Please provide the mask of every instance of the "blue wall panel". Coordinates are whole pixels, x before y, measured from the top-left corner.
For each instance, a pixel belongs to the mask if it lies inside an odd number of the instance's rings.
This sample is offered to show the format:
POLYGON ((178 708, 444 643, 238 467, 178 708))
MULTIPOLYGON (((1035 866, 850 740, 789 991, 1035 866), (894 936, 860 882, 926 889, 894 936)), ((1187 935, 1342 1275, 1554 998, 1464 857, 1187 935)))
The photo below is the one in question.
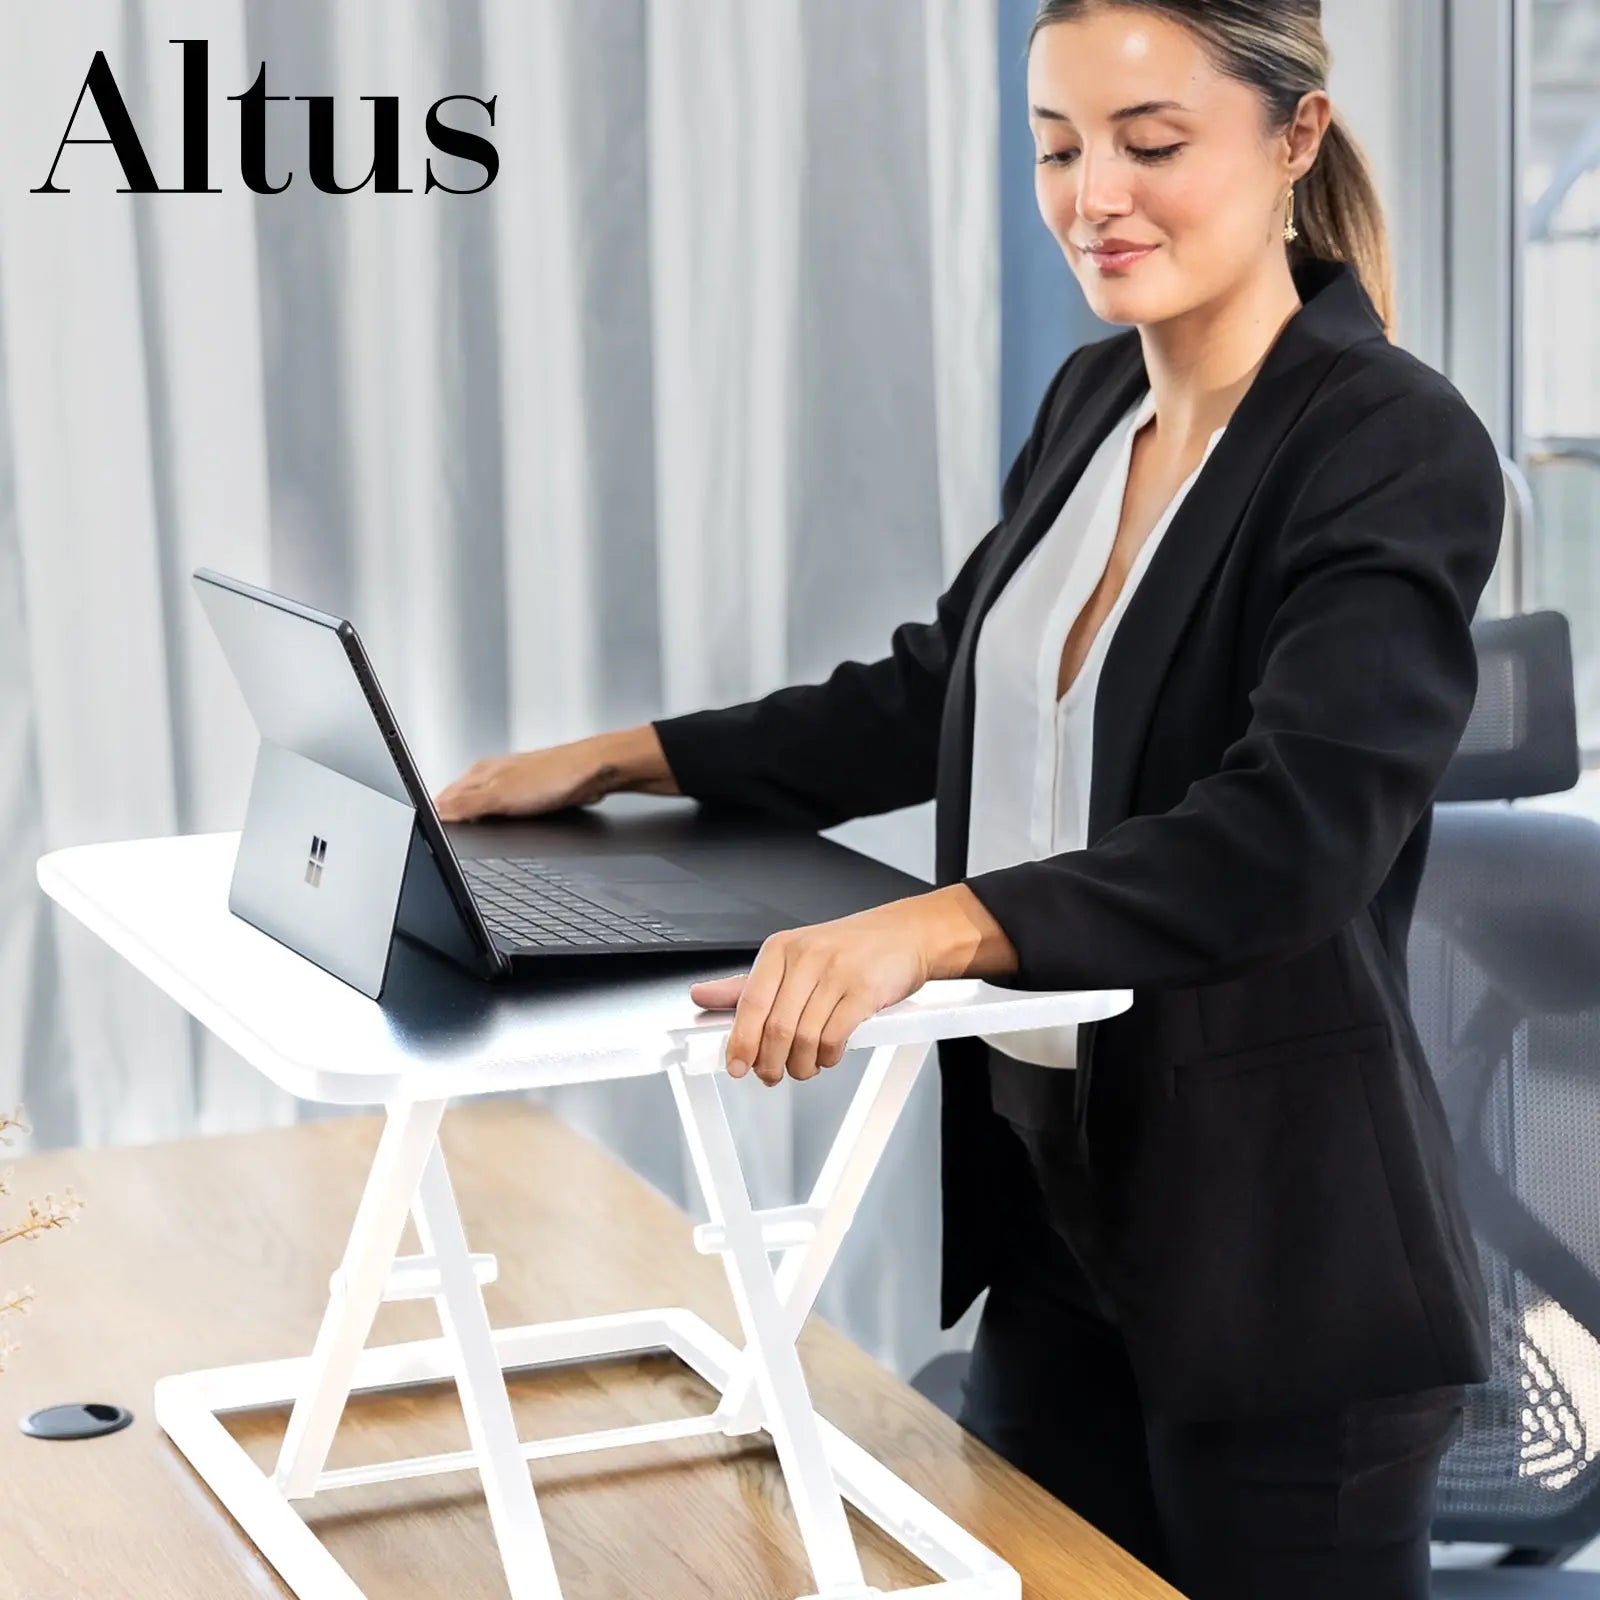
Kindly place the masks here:
POLYGON ((1034 154, 1027 118, 1025 51, 1028 31, 1036 10, 1035 0, 998 0, 1001 297, 1001 479, 1027 437, 1047 383, 1071 349, 1118 330, 1092 314, 1059 247, 1039 216, 1034 193, 1034 154))

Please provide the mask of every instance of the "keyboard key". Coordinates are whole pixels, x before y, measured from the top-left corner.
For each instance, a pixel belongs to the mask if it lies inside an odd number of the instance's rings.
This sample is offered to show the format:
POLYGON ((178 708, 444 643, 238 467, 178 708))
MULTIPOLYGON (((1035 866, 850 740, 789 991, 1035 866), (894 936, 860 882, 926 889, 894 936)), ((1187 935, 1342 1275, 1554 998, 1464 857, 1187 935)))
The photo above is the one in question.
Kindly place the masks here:
POLYGON ((579 893, 568 873, 543 859, 490 857, 462 863, 486 921, 497 934, 544 948, 609 946, 622 947, 657 947, 695 941, 697 936, 681 931, 662 918, 643 913, 631 914, 592 902, 579 893))

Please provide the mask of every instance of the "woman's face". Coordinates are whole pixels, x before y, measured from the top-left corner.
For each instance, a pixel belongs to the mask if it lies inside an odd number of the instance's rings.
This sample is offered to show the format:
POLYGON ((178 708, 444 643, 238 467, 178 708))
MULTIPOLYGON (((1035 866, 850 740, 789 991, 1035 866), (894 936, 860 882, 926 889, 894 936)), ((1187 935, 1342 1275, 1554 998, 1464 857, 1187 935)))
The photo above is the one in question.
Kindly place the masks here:
MULTIPOLYGON (((1028 63, 1028 104, 1036 151, 1036 191, 1039 208, 1097 315, 1116 324, 1157 323, 1217 298, 1261 268, 1272 250, 1282 258, 1286 192, 1292 176, 1310 165, 1291 154, 1304 137, 1267 138, 1258 92, 1216 71, 1196 37, 1181 25, 1141 10, 1111 6, 1040 30, 1033 40, 1028 63), (1142 247, 1132 255, 1095 254, 1092 248, 1110 240, 1142 247)), ((1314 93, 1301 102, 1302 119, 1310 102, 1327 97, 1314 93)), ((1310 130, 1312 156, 1320 130, 1310 130)))

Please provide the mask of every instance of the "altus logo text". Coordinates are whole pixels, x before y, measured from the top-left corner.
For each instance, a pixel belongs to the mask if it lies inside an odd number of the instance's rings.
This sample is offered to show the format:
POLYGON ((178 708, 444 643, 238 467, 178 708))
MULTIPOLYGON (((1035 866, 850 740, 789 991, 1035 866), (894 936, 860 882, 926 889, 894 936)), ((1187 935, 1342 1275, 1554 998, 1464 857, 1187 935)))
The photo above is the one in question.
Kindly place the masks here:
MULTIPOLYGON (((65 154, 74 146, 111 145, 127 182, 116 192, 142 194, 213 194, 209 141, 209 41, 201 39, 174 39, 182 47, 183 143, 183 183, 171 187, 158 183, 105 53, 96 51, 44 182, 31 193, 57 195, 72 192, 60 172, 65 154), (74 135, 85 97, 91 98, 105 128, 105 138, 74 135)), ((227 98, 241 107, 240 176, 248 188, 261 195, 281 194, 295 180, 293 172, 271 170, 268 148, 270 107, 292 101, 306 105, 308 181, 323 193, 346 195, 371 187, 375 193, 414 193, 414 188, 400 182, 400 102, 395 96, 359 96, 372 106, 372 162, 357 182, 341 183, 336 170, 336 109, 334 96, 269 94, 265 61, 248 89, 227 98)), ((440 98, 427 109, 424 126, 428 142, 437 153, 480 166, 483 180, 469 187, 453 187, 437 176, 431 158, 424 162, 423 193, 477 194, 494 182, 499 170, 499 154, 487 135, 457 124, 469 118, 494 127, 496 99, 457 94, 440 98), (445 108, 458 105, 462 108, 445 121, 445 108)))

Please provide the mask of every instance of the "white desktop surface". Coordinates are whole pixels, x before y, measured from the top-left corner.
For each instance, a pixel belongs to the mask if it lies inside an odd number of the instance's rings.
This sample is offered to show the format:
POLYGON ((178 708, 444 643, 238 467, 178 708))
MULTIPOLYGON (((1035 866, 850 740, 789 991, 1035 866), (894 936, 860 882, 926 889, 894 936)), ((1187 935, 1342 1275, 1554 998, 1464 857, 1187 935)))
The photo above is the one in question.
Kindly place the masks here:
MULTIPOLYGON (((398 940, 383 1001, 373 1001, 232 914, 226 904, 239 833, 228 832, 76 846, 48 853, 37 862, 37 879, 48 894, 277 1084, 301 1098, 328 1103, 371 1104, 517 1089, 552 1082, 639 1076, 663 1070, 691 1035, 729 1031, 733 1012, 700 1010, 687 997, 692 980, 739 971, 739 963, 711 957, 700 970, 676 957, 671 971, 656 975, 629 958, 626 973, 613 980, 517 978, 507 985, 486 982, 398 940)), ((1047 1026, 1117 1014, 1131 1005, 1131 990, 1032 993, 965 979, 936 981, 864 1022, 850 1038, 854 1048, 1047 1026)))

